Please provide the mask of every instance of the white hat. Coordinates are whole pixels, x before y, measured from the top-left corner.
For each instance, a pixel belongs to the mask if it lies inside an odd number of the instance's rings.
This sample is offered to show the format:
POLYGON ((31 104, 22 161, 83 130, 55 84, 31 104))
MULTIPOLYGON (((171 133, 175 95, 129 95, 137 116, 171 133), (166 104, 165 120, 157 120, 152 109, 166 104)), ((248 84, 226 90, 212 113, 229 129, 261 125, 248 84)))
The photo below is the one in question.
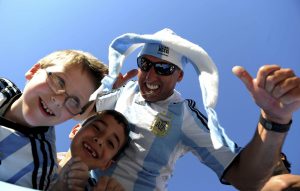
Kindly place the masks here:
POLYGON ((146 34, 142 35, 133 33, 127 33, 118 37, 111 42, 109 49, 109 75, 103 78, 101 87, 90 97, 90 100, 94 100, 101 91, 110 90, 112 87, 121 70, 124 61, 127 56, 139 47, 144 46, 140 54, 149 54, 154 56, 171 62, 176 65, 182 70, 186 64, 192 64, 199 77, 199 82, 202 94, 203 101, 208 117, 208 126, 210 129, 211 138, 215 148, 219 148, 224 145, 234 148, 234 143, 226 137, 222 137, 219 135, 223 135, 223 129, 218 122, 216 113, 213 108, 214 108, 217 102, 218 92, 218 73, 217 68, 205 50, 199 46, 177 35, 171 29, 164 29, 153 34, 146 34))
POLYGON ((138 56, 145 55, 150 55, 161 59, 167 61, 176 65, 183 71, 182 58, 184 58, 184 55, 172 49, 172 47, 170 47, 160 44, 149 43, 144 45, 138 56))

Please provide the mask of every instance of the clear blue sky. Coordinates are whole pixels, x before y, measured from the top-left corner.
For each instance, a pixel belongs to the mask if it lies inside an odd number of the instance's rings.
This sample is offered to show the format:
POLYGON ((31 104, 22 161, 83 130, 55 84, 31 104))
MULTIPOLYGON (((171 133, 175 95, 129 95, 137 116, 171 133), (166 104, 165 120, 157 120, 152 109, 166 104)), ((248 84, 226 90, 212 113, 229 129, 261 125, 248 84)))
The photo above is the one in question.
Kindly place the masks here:
MULTIPOLYGON (((230 137, 239 145, 244 146, 252 137, 258 120, 259 110, 241 82, 231 73, 231 68, 235 65, 241 65, 247 68, 252 75, 256 74, 257 69, 262 65, 270 63, 293 68, 298 76, 300 73, 300 1, 296 0, 200 0, 188 0, 184 1, 176 0, 169 1, 155 0, 108 0, 104 1, 94 0, 28 0, 24 1, 10 0, 0 0, 0 44, 1 76, 11 79, 22 89, 25 83, 24 73, 38 60, 47 54, 56 50, 67 49, 78 49, 90 52, 107 64, 108 45, 115 37, 127 32, 144 33, 153 33, 166 27, 173 29, 176 33, 203 47, 210 55, 218 67, 220 75, 220 91, 218 104, 216 109, 221 123, 230 137)), ((193 155, 189 154, 177 162, 174 175, 169 183, 169 190, 173 191, 190 190, 210 190, 214 191, 235 190, 231 187, 220 184, 217 177, 213 172, 203 165, 202 166, 193 155)), ((300 174, 300 154, 299 150, 300 122, 300 111, 294 114, 293 126, 288 135, 283 149, 292 164, 292 169, 294 173, 300 174)), ((199 108, 203 111, 198 83, 195 74, 190 68, 186 68, 184 81, 178 85, 178 89, 187 98, 196 99, 199 108)), ((58 151, 67 151, 69 143, 68 135, 74 121, 57 126, 57 145, 58 151)), ((134 55, 126 61, 124 72, 135 65, 134 55)))

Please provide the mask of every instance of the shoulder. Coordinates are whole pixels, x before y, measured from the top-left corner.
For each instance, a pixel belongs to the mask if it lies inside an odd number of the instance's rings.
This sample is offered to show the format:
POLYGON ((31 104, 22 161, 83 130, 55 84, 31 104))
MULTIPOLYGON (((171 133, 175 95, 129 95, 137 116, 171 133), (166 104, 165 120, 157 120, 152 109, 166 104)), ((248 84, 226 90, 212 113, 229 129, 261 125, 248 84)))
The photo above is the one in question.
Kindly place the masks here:
POLYGON ((5 78, 0 78, 0 89, 1 91, 5 89, 15 92, 17 92, 21 93, 21 92, 17 86, 10 80, 5 78))
POLYGON ((188 111, 193 115, 197 117, 199 119, 200 119, 203 124, 207 124, 208 119, 207 118, 198 108, 196 103, 197 102, 192 99, 185 99, 184 102, 186 106, 188 111))
POLYGON ((12 98, 16 95, 21 93, 21 90, 11 81, 5 78, 0 78, 0 105, 2 105, 6 100, 10 100, 12 98))

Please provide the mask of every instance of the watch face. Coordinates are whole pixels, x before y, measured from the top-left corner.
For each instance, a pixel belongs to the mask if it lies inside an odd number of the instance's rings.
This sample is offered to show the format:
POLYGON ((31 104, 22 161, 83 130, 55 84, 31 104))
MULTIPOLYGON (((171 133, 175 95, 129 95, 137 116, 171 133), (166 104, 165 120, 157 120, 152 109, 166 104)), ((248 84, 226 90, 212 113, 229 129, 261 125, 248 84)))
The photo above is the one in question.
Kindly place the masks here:
POLYGON ((266 129, 272 130, 272 126, 273 128, 272 123, 265 121, 265 124, 264 125, 266 129))

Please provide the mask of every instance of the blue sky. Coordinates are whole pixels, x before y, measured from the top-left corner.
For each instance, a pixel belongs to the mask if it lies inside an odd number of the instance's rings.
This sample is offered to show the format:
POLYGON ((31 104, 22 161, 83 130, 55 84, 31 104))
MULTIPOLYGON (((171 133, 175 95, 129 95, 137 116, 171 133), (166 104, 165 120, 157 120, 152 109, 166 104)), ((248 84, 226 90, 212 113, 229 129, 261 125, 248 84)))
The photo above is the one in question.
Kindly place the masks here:
MULTIPOLYGON (((236 65, 244 66, 254 76, 258 68, 265 64, 279 64, 283 67, 290 67, 294 69, 296 74, 300 76, 300 51, 300 2, 296 0, 203 0, 169 1, 153 0, 149 1, 141 0, 109 0, 104 1, 90 0, 45 0, 41 1, 29 0, 24 1, 10 0, 0 0, 0 40, 1 76, 8 78, 15 82, 20 88, 24 87, 25 81, 24 74, 36 61, 53 51, 64 49, 78 49, 90 52, 107 64, 108 46, 115 37, 127 32, 142 33, 152 33, 167 27, 172 29, 179 35, 203 47, 210 55, 218 67, 220 76, 219 98, 217 108, 219 119, 229 136, 237 143, 242 146, 246 145, 253 135, 258 120, 259 110, 243 85, 231 72, 231 68, 236 65)), ((209 169, 203 165, 192 155, 188 154, 179 160, 176 165, 174 174, 169 183, 169 190, 173 191, 190 190, 211 190, 215 191, 224 190, 236 190, 231 187, 222 185, 215 174, 209 169)), ((283 149, 292 164, 292 172, 300 175, 300 153, 298 147, 300 131, 300 110, 294 114, 293 125, 287 137, 283 149)), ((177 87, 184 97, 196 100, 200 109, 204 112, 197 77, 192 69, 187 67, 185 71, 185 78, 177 87)), ((66 151, 69 145, 68 134, 75 121, 71 121, 57 126, 57 145, 58 151, 66 151)), ((127 59, 123 72, 136 66, 134 54, 127 59)))

